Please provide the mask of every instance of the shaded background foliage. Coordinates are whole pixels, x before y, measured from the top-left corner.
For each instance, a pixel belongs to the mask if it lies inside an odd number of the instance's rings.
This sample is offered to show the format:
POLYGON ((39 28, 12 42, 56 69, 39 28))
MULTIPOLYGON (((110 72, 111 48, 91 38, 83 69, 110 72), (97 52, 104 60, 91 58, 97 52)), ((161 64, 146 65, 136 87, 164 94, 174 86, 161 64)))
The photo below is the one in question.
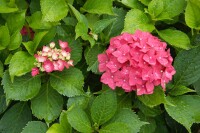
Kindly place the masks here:
POLYGON ((190 132, 198 132, 200 127, 199 123, 200 121, 200 86, 200 37, 199 33, 200 27, 200 4, 199 0, 98 0, 29 0, 25 1, 21 0, 0 0, 0 75, 1 79, 0 94, 0 133, 45 133, 96 132, 105 133, 109 132, 136 133, 134 132, 149 133, 163 132, 170 133, 175 132, 179 133, 190 132), (99 82, 101 74, 98 71, 98 66, 97 55, 105 50, 109 44, 110 38, 118 35, 124 32, 134 33, 136 29, 150 32, 167 43, 174 58, 174 65, 176 72, 172 82, 169 83, 165 92, 159 86, 155 88, 154 94, 148 95, 136 96, 135 92, 127 93, 118 88, 114 91, 99 82), (59 40, 67 41, 72 49, 72 57, 75 67, 61 72, 56 72, 48 74, 41 74, 33 78, 30 73, 31 69, 34 65, 34 53, 45 45, 53 41, 57 43, 59 40), (23 27, 26 27, 27 34, 23 36, 20 32, 23 27), (34 33, 34 37, 30 34, 34 33))

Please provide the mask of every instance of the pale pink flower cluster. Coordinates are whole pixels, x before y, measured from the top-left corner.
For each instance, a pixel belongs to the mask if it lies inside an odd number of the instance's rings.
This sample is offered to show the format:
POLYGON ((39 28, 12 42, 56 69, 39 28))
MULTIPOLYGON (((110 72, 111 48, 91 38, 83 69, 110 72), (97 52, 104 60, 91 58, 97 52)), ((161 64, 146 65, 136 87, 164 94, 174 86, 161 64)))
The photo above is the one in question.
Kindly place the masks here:
POLYGON ((108 85, 110 88, 114 89, 119 86, 127 92, 136 91, 137 95, 152 94, 154 90, 154 86, 161 85, 164 90, 165 90, 166 85, 172 78, 176 71, 172 65, 173 59, 170 54, 170 49, 166 50, 167 43, 161 42, 158 38, 152 35, 148 32, 144 32, 137 30, 134 34, 124 33, 118 36, 111 38, 109 47, 104 54, 98 54, 99 68, 99 72, 104 72, 101 77, 101 82, 108 85))
POLYGON ((55 43, 53 42, 50 43, 50 46, 43 46, 43 47, 42 51, 38 51, 34 56, 36 59, 36 61, 35 66, 37 67, 32 68, 32 76, 35 76, 39 74, 39 71, 44 72, 51 73, 49 72, 58 71, 63 71, 65 67, 66 68, 68 69, 71 66, 73 66, 73 60, 69 59, 71 58, 71 54, 70 53, 71 51, 68 45, 68 42, 64 42, 60 40, 59 39, 59 44, 61 49, 57 49, 55 46, 55 43))

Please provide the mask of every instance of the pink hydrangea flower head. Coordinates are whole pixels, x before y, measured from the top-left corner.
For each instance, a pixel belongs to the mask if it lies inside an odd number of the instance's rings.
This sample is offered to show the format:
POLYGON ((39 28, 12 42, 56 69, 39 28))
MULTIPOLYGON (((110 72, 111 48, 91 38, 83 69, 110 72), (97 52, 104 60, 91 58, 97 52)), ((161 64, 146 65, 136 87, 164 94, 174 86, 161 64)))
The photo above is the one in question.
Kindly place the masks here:
POLYGON ((32 73, 31 71, 32 76, 35 76, 39 74, 39 69, 37 67, 33 67, 35 68, 32 68, 32 73))
POLYGON ((36 62, 34 63, 36 67, 33 68, 32 72, 32 76, 34 76, 38 74, 40 69, 40 71, 49 73, 55 71, 63 71, 65 67, 67 69, 73 66, 73 60, 71 60, 70 48, 68 47, 68 43, 67 42, 63 42, 60 40, 59 39, 59 43, 61 43, 61 49, 57 49, 54 42, 51 42, 49 45, 51 46, 43 46, 42 51, 38 51, 34 56, 36 58, 36 62), (66 45, 67 47, 68 49, 66 49, 66 45))
POLYGON ((101 77, 101 82, 108 85, 111 89, 115 89, 117 87, 121 87, 125 92, 136 91, 136 95, 151 94, 154 92, 154 87, 160 85, 164 88, 162 89, 165 90, 166 83, 173 79, 172 78, 176 71, 172 65, 173 59, 170 54, 170 49, 167 50, 167 45, 165 42, 161 42, 158 38, 152 35, 148 32, 144 32, 139 30, 137 30, 134 34, 124 33, 118 36, 114 37, 110 39, 110 44, 107 50, 103 53, 98 55, 99 67, 99 71, 103 73, 101 77))

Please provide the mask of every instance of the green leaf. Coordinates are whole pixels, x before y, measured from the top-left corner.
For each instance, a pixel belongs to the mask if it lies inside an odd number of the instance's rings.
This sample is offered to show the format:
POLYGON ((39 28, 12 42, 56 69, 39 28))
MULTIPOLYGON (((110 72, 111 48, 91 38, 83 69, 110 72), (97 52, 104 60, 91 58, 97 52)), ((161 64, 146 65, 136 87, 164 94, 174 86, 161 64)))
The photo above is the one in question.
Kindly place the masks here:
POLYGON ((108 125, 107 125, 104 127, 100 129, 99 133, 131 133, 131 131, 128 125, 124 123, 120 122, 115 122, 117 123, 112 123, 108 125))
POLYGON ((4 66, 2 62, 0 60, 0 76, 2 79, 4 68, 4 66))
POLYGON ((147 6, 148 6, 148 4, 153 0, 137 0, 139 1, 143 4, 147 6))
POLYGON ((0 114, 2 114, 7 108, 6 101, 6 97, 4 93, 2 88, 0 88, 0 114))
POLYGON ((19 48, 19 47, 21 44, 22 40, 22 36, 20 32, 18 31, 16 31, 16 32, 12 34, 10 38, 10 42, 8 46, 9 51, 10 50, 14 50, 18 48, 19 48))
POLYGON ((9 13, 17 11, 19 9, 16 7, 9 7, 7 1, 8 0, 1 0, 0 3, 0 13, 9 13))
POLYGON ((143 10, 144 8, 144 6, 137 0, 117 0, 117 1, 130 8, 136 9, 140 9, 143 10))
POLYGON ((70 124, 73 128, 80 132, 91 133, 92 131, 91 123, 86 113, 87 112, 83 112, 85 111, 79 107, 73 107, 72 109, 70 108, 67 112, 67 117, 70 124))
POLYGON ((56 28, 58 27, 52 27, 52 28, 48 30, 48 31, 41 40, 38 46, 39 47, 41 47, 45 45, 43 44, 48 44, 53 41, 54 38, 56 34, 56 28))
POLYGON ((40 11, 41 9, 40 4, 40 0, 33 0, 35 1, 31 1, 29 6, 30 8, 30 10, 31 14, 32 14, 37 11, 40 11))
POLYGON ((110 123, 117 123, 117 122, 126 124, 130 130, 130 132, 128 133, 136 133, 140 131, 141 126, 146 125, 144 124, 148 124, 146 122, 140 121, 139 117, 130 109, 124 108, 122 109, 120 109, 116 114, 109 122, 110 123))
POLYGON ((59 21, 65 17, 66 15, 67 17, 68 11, 68 6, 66 2, 64 1, 66 0, 40 0, 41 9, 43 16, 43 20, 46 21, 54 22, 59 21))
POLYGON ((41 90, 37 96, 35 98, 31 100, 31 107, 33 115, 37 117, 39 119, 43 119, 48 123, 50 123, 56 119, 60 115, 63 105, 63 100, 62 96, 55 91, 50 85, 51 84, 45 83, 47 84, 43 84, 41 90))
POLYGON ((22 129, 24 128, 27 123, 27 122, 31 120, 31 112, 27 104, 23 102, 19 102, 21 103, 18 103, 13 106, 7 111, 6 112, 3 116, 0 121, 0 132, 3 133, 21 133, 22 129))
POLYGON ((61 115, 60 116, 60 124, 56 123, 51 126, 46 133, 72 133, 72 129, 70 124, 68 122, 67 116, 67 112, 66 111, 62 111, 61 115))
POLYGON ((186 50, 179 52, 175 59, 174 64, 175 69, 176 71, 176 75, 175 73, 174 78, 175 86, 180 85, 187 86, 197 81, 200 77, 200 58, 200 47, 196 47, 189 50, 186 50))
POLYGON ((117 109, 117 101, 115 92, 114 92, 110 90, 108 91, 103 93, 95 98, 91 107, 91 116, 94 122, 98 124, 98 125, 102 125, 103 124, 113 117, 117 109))
POLYGON ((193 86, 198 95, 200 95, 200 78, 195 82, 194 81, 193 86))
POLYGON ((91 46, 94 46, 95 42, 93 38, 88 34, 88 27, 84 24, 86 23, 78 22, 75 28, 76 36, 76 40, 79 36, 80 37, 84 40, 87 41, 88 40, 90 42, 91 46))
POLYGON ((11 34, 13 34, 17 31, 20 31, 22 28, 25 22, 25 16, 26 10, 21 10, 23 11, 14 12, 16 13, 3 14, 3 18, 6 20, 8 28, 11 34))
POLYGON ((193 123, 199 123, 200 121, 200 104, 197 104, 200 102, 200 98, 199 96, 191 95, 182 95, 184 96, 172 97, 167 97, 167 101, 168 100, 173 103, 174 106, 169 105, 165 104, 165 108, 168 114, 174 119, 178 122, 185 126, 188 131, 189 132, 191 133, 190 127, 191 127, 193 123))
POLYGON ((98 54, 102 53, 104 50, 104 48, 98 45, 95 45, 95 46, 91 48, 86 52, 85 56, 86 62, 88 65, 87 71, 91 71, 95 73, 96 73, 100 72, 98 70, 98 63, 99 65, 98 61, 98 57, 97 59, 98 54))
POLYGON ((82 9, 87 12, 91 13, 100 14, 107 14, 112 15, 114 14, 112 8, 112 4, 113 0, 87 0, 84 5, 82 9))
POLYGON ((79 96, 71 97, 68 99, 67 106, 68 110, 71 106, 77 106, 83 108, 81 109, 86 109, 88 105, 90 98, 90 96, 88 96, 82 95, 84 96, 79 96))
POLYGON ((189 37, 184 32, 177 30, 169 29, 164 30, 158 31, 159 36, 167 42, 173 46, 179 48, 185 49, 187 50, 191 48, 190 41, 189 37))
POLYGON ((47 125, 44 123, 40 121, 31 121, 26 124, 28 125, 26 125, 21 133, 46 133, 47 129, 47 125))
POLYGON ((116 15, 114 16, 106 15, 105 18, 110 19, 115 19, 115 20, 109 27, 104 30, 104 31, 106 38, 107 36, 106 41, 108 40, 109 41, 111 36, 112 37, 119 35, 119 33, 120 35, 124 27, 124 18, 125 20, 126 11, 121 8, 113 8, 113 10, 116 15))
POLYGON ((196 4, 200 1, 196 0, 191 1, 193 0, 188 0, 187 2, 187 6, 185 10, 185 21, 187 25, 191 28, 193 28, 199 30, 200 30, 200 18, 198 17, 200 13, 200 5, 196 4))
POLYGON ((30 27, 33 29, 49 29, 53 26, 58 24, 58 22, 48 22, 43 20, 42 17, 42 13, 40 11, 36 11, 36 12, 31 15, 33 16, 27 17, 26 18, 27 22, 28 22, 30 27))
POLYGON ((83 50, 81 43, 80 45, 80 41, 72 39, 71 40, 67 40, 69 44, 69 46, 71 50, 71 58, 74 62, 72 63, 75 65, 81 60, 82 56, 82 48, 83 50))
POLYGON ((92 32, 93 33, 97 34, 101 32, 112 23, 116 20, 114 19, 103 19, 98 21, 93 25, 92 32))
POLYGON ((7 26, 0 26, 0 32, 1 30, 0 35, 0 50, 4 49, 9 45, 10 39, 9 31, 7 26))
POLYGON ((154 20, 162 20, 171 19, 176 16, 183 12, 183 9, 184 11, 186 5, 186 1, 184 0, 153 0, 149 3, 148 7, 148 11, 151 16, 154 20))
POLYGON ((14 79, 14 76, 21 76, 27 73, 28 71, 29 73, 34 66, 35 58, 27 53, 28 52, 20 51, 16 53, 15 53, 12 58, 10 62, 9 69, 9 71, 11 78, 12 83, 14 79))
POLYGON ((119 109, 124 108, 132 108, 132 98, 130 94, 125 94, 127 93, 120 95, 117 96, 118 109, 119 107, 119 109))
POLYGON ((127 14, 125 18, 125 25, 123 31, 124 32, 134 33, 135 31, 135 30, 139 29, 143 31, 148 31, 150 32, 154 30, 155 28, 153 24, 150 19, 145 13, 138 9, 134 9, 130 10, 127 14))
POLYGON ((138 99, 142 102, 147 106, 152 107, 159 105, 162 103, 166 103, 165 95, 163 89, 160 87, 155 87, 154 92, 153 94, 145 95, 138 96, 138 99))
POLYGON ((71 97, 74 96, 83 94, 83 90, 82 89, 84 82, 84 78, 81 71, 79 69, 75 68, 71 68, 60 72, 51 73, 50 80, 51 86, 61 94, 65 96, 71 97))
POLYGON ((10 76, 8 71, 6 71, 3 76, 2 82, 3 88, 6 94, 6 98, 9 100, 15 100, 26 101, 30 99, 31 99, 37 95, 40 89, 41 85, 41 81, 40 77, 36 76, 37 77, 32 77, 29 73, 20 77, 16 77, 14 81, 12 83, 10 77, 10 76))
POLYGON ((169 93, 171 96, 177 96, 182 95, 189 92, 195 92, 195 91, 185 86, 179 85, 181 86, 177 86, 172 89, 169 93))

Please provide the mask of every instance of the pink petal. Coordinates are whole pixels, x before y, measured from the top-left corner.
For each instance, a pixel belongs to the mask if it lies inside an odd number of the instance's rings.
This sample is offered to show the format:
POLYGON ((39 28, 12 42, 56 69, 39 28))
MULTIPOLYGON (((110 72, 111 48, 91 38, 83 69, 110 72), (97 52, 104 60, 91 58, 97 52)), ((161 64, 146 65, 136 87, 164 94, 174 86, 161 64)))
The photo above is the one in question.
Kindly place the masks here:
POLYGON ((32 76, 35 76, 39 74, 39 70, 36 66, 35 68, 32 68, 32 73, 31 71, 32 76))
POLYGON ((59 44, 62 49, 66 49, 68 46, 68 42, 66 42, 59 40, 59 44))
POLYGON ((146 88, 147 92, 148 92, 152 93, 154 89, 154 84, 150 82, 146 82, 146 88))

